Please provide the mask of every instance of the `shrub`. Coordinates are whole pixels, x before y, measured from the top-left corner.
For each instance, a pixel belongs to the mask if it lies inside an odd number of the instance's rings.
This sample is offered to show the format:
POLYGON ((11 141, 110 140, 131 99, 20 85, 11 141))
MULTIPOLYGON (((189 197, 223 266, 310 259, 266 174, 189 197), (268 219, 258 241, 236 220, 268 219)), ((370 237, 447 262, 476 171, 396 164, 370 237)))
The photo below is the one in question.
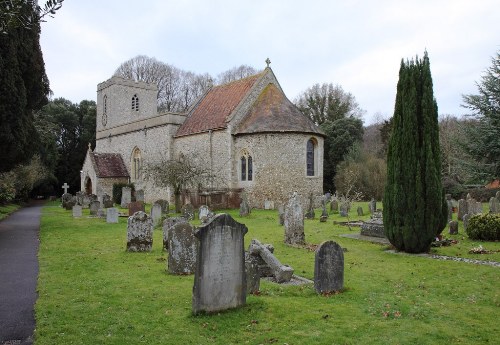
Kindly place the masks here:
POLYGON ((474 240, 496 241, 500 240, 500 214, 478 214, 471 217, 467 226, 466 231, 467 235, 474 240))
POLYGON ((113 185, 113 192, 112 198, 114 203, 117 204, 121 204, 122 192, 122 188, 125 187, 130 187, 132 190, 133 193, 135 191, 135 187, 133 183, 116 183, 114 184, 113 185))

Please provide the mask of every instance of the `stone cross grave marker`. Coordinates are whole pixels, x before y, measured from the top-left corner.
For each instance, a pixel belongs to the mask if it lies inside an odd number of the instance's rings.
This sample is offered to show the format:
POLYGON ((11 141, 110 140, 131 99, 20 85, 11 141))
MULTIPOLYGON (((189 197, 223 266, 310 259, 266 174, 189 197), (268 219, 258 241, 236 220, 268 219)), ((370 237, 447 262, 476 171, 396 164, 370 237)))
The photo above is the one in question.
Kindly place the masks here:
POLYGON ((168 249, 167 271, 172 274, 178 274, 180 275, 191 274, 195 271, 197 247, 197 241, 198 241, 194 235, 195 231, 195 227, 188 223, 179 223, 170 228, 169 232, 168 245, 169 251, 168 249))
POLYGON ((70 186, 65 182, 62 187, 64 190, 64 194, 68 193, 67 191, 70 186))
POLYGON ((291 266, 281 264, 280 262, 267 247, 263 245, 256 239, 252 239, 248 252, 255 256, 260 256, 269 267, 271 270, 273 275, 278 283, 289 282, 292 278, 294 270, 291 266))
POLYGON ((146 213, 142 211, 138 211, 132 216, 128 217, 127 232, 127 251, 136 252, 148 251, 148 252, 152 250, 153 240, 153 224, 152 220, 146 213))
POLYGON ((305 244, 304 223, 304 217, 302 209, 302 206, 296 193, 295 192, 287 205, 285 209, 284 223, 285 231, 285 237, 284 242, 288 244, 305 244))
POLYGON ((203 312, 211 313, 241 306, 246 303, 246 286, 244 244, 244 237, 248 230, 246 226, 237 222, 229 214, 219 214, 197 230, 195 234, 199 241, 199 247, 197 255, 193 292, 192 309, 194 315, 203 312))
POLYGON ((188 221, 186 218, 182 217, 173 217, 169 218, 166 218, 163 222, 162 228, 163 232, 163 248, 164 250, 168 250, 168 245, 169 233, 172 227, 179 223, 187 223, 188 221))
POLYGON ((109 223, 118 223, 119 214, 117 208, 111 207, 112 208, 108 208, 106 212, 106 222, 109 223))
POLYGON ((317 293, 322 294, 334 292, 343 290, 344 280, 344 258, 343 249, 335 241, 327 241, 320 244, 316 250, 315 255, 314 282, 314 287, 317 293))
POLYGON ((72 209, 74 219, 75 218, 81 218, 82 216, 82 206, 80 205, 74 205, 72 209))

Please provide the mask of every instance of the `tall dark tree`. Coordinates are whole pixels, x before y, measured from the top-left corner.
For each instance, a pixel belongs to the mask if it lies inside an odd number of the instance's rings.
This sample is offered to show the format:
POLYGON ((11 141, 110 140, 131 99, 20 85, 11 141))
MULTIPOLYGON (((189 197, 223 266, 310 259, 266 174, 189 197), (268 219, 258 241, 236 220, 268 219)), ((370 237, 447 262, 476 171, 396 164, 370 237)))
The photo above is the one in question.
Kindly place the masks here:
MULTIPOLYGON (((50 91, 48 79, 46 75, 42 53, 39 42, 40 34, 40 25, 36 19, 28 26, 18 26, 8 27, 6 31, 0 35, 0 162, 1 160, 0 171, 8 171, 19 164, 29 161, 38 148, 38 138, 34 123, 34 113, 47 103, 47 97, 50 91)), ((18 3, 20 15, 26 17, 37 17, 37 8, 32 1, 18 3)), ((7 2, 0 2, 0 12, 6 11, 7 2)))
POLYGON ((478 182, 488 182, 493 179, 500 178, 500 73, 500 50, 492 60, 492 64, 486 71, 477 85, 478 90, 478 94, 474 95, 463 95, 464 107, 470 110, 474 121, 467 122, 468 126, 464 126, 467 140, 464 146, 469 155, 475 159, 476 163, 470 166, 472 171, 476 176, 478 182))
POLYGON ((383 212, 385 233, 390 242, 399 250, 414 253, 424 252, 428 251, 432 242, 446 225, 447 211, 441 183, 441 164, 439 140, 438 113, 437 105, 433 95, 433 87, 429 59, 426 51, 423 60, 418 59, 401 63, 395 106, 392 132, 389 143, 387 162, 387 182, 385 187, 383 212))

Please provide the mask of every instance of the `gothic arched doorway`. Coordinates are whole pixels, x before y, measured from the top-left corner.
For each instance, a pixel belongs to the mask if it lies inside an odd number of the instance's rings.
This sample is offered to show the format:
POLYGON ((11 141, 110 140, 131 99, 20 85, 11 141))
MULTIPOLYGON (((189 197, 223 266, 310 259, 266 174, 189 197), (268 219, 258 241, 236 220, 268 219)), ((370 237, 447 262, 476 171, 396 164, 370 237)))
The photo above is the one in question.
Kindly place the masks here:
POLYGON ((85 192, 87 195, 91 195, 92 193, 92 182, 90 178, 88 176, 85 182, 85 192))

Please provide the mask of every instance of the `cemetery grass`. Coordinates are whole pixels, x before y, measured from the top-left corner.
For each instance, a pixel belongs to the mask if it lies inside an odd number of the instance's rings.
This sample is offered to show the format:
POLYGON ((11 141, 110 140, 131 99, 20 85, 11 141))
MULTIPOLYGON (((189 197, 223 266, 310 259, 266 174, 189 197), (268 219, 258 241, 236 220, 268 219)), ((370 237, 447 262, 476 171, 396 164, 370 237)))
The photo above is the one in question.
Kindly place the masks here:
POLYGON ((0 205, 0 220, 1 220, 7 217, 11 214, 16 211, 22 207, 22 205, 18 204, 7 204, 3 205, 0 205))
MULTIPOLYGON (((332 220, 343 221, 338 214, 331 215, 327 223, 306 219, 305 228, 307 247, 287 247, 283 242, 283 227, 277 225, 277 211, 254 210, 249 217, 240 218, 236 209, 227 211, 239 222, 246 224, 249 230, 245 237, 246 247, 252 238, 274 245, 276 258, 293 267, 297 275, 310 279, 314 276, 314 245, 326 240, 335 240, 345 249, 345 291, 328 296, 317 295, 311 285, 293 286, 279 285, 262 280, 259 296, 249 295, 245 307, 211 315, 192 316, 191 311, 193 276, 173 276, 165 272, 167 255, 162 250, 161 229, 155 229, 153 251, 149 253, 126 253, 126 218, 120 218, 119 224, 108 224, 102 219, 89 218, 87 209, 82 219, 73 219, 70 211, 65 211, 55 203, 49 203, 43 210, 40 235, 38 298, 35 309, 36 319, 35 344, 322 344, 494 344, 499 334, 500 280, 499 268, 458 262, 437 260, 409 255, 397 255, 386 252, 388 246, 341 237, 342 234, 360 232, 358 227, 351 231, 345 226, 332 224, 332 220)), ((475 242, 467 240, 466 235, 459 233, 462 249, 436 248, 435 253, 450 255, 458 250, 463 258, 475 242)), ((482 246, 500 249, 498 243, 486 242, 482 246)), ((350 219, 369 218, 356 216, 354 207, 350 219)), ((498 255, 489 255, 491 260, 500 261, 498 255)))

